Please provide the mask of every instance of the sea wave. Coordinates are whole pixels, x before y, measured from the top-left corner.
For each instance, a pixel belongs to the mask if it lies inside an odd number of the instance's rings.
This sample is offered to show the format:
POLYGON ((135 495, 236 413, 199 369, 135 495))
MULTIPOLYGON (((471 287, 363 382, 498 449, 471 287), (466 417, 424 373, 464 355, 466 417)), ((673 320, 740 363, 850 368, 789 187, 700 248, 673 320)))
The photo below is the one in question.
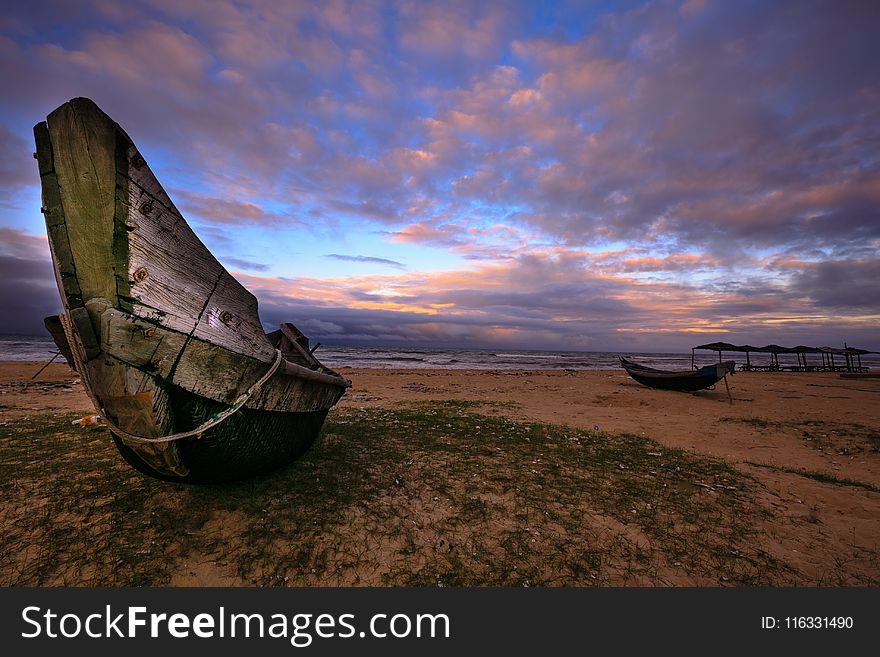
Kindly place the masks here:
MULTIPOLYGON (((617 353, 601 352, 550 351, 455 349, 430 349, 379 347, 332 346, 324 345, 315 353, 323 363, 332 368, 401 369, 558 370, 620 370, 617 353)), ((0 336, 0 361, 49 361, 58 350, 49 336, 0 336)), ((623 353, 645 365, 666 369, 691 369, 691 354, 623 353)), ((709 353, 703 355, 697 353, 694 364, 700 366, 717 362, 717 355, 709 353)), ((875 356, 865 356, 862 361, 866 367, 880 368, 880 360, 875 356)), ((737 355, 733 358, 739 363, 745 363, 744 355, 737 355)), ((753 364, 758 363, 760 357, 753 354, 750 359, 753 364)), ((786 356, 780 356, 780 362, 784 362, 786 356)))

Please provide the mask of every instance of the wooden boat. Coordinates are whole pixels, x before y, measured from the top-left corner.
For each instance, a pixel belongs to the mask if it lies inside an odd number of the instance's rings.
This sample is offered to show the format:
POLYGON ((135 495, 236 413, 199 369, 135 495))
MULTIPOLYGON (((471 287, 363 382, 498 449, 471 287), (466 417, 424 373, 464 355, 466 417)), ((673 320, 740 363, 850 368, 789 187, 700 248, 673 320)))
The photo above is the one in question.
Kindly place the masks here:
POLYGON ((632 378, 643 385, 653 388, 686 392, 693 392, 710 387, 725 377, 728 373, 733 374, 735 367, 735 361, 729 361, 710 365, 694 370, 667 371, 648 367, 619 356, 620 364, 632 378))
POLYGON ((351 382, 324 366, 314 356, 306 338, 290 323, 267 335, 259 322, 256 298, 224 269, 193 233, 125 132, 90 100, 79 97, 59 107, 35 127, 36 154, 42 183, 43 209, 55 272, 64 310, 60 317, 62 332, 54 330, 60 348, 70 356, 97 410, 105 419, 122 456, 139 471, 164 480, 205 483, 239 479, 277 468, 299 457, 318 435, 328 411, 339 399, 351 382))

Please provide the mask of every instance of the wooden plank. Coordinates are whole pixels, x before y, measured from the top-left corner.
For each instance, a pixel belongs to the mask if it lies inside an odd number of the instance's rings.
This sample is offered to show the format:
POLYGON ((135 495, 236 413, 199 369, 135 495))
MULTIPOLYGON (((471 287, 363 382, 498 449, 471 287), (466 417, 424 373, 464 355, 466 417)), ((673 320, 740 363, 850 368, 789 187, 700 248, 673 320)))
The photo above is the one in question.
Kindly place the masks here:
POLYGON ((68 248, 63 247, 67 242, 66 226, 62 223, 54 225, 47 225, 47 235, 50 246, 57 284, 60 293, 67 307, 79 307, 83 306, 82 294, 72 259, 68 248))
POLYGON ((177 210, 142 157, 132 145, 129 152, 129 163, 136 162, 139 166, 130 165, 129 208, 128 219, 130 252, 129 271, 134 314, 243 354, 253 354, 270 363, 274 357, 274 351, 260 323, 256 298, 228 273, 198 238, 177 210))
POLYGON ((42 197, 42 210, 47 228, 47 233, 57 285, 66 308, 82 306, 82 297, 70 248, 60 191, 52 160, 52 150, 47 123, 38 123, 34 129, 34 133, 41 179, 42 197))
POLYGON ((128 228, 126 224, 129 211, 128 203, 129 199, 128 156, 129 147, 127 135, 117 127, 114 153, 115 169, 114 218, 113 241, 114 271, 117 299, 116 305, 124 311, 131 312, 130 293, 128 270, 129 249, 128 242, 128 228))
POLYGON ((54 172, 54 168, 50 137, 47 123, 44 121, 35 125, 33 130, 35 139, 36 151, 35 151, 37 159, 39 174, 42 176, 54 172))
POLYGON ((242 354, 257 356, 266 363, 274 361, 275 351, 265 334, 259 319, 257 299, 220 265, 221 273, 193 335, 194 336, 242 354))
POLYGON ((68 341, 62 324, 61 317, 57 315, 54 315, 44 318, 44 326, 50 334, 59 351, 65 359, 68 365, 71 369, 76 370, 75 362, 71 347, 68 341))
POLYGON ((129 254, 128 276, 133 314, 160 323, 168 328, 188 334, 194 330, 217 283, 221 272, 205 266, 205 258, 199 251, 199 244, 181 217, 171 212, 135 183, 129 185, 129 210, 126 222, 128 226, 129 254))
POLYGON ((291 344, 292 348, 296 350, 309 367, 316 368, 322 367, 320 363, 309 350, 309 345, 308 338, 291 323, 282 323, 279 328, 281 332, 288 340, 291 344))
MULTIPOLYGON (((192 338, 133 316, 110 309, 102 317, 103 351, 132 366, 142 368, 157 377, 203 397, 229 404, 267 372, 270 365, 255 358, 246 357, 197 338, 192 338)), ((247 402, 246 407, 267 410, 297 412, 328 409, 341 397, 347 383, 344 379, 312 371, 286 362, 282 371, 278 372, 247 402)))
POLYGON ((116 300, 115 261, 113 250, 113 240, 115 205, 115 152, 116 124, 89 100, 79 98, 66 103, 49 115, 48 124, 54 164, 68 236, 70 251, 82 296, 86 300, 95 297, 116 300))
POLYGON ((84 362, 88 362, 100 354, 101 348, 98 337, 95 333, 87 310, 83 307, 73 308, 68 311, 72 326, 79 340, 81 346, 84 362))
POLYGON ((274 348, 281 350, 286 360, 311 369, 318 369, 308 360, 304 356, 302 352, 302 348, 291 341, 287 335, 283 334, 281 330, 277 330, 266 334, 274 348))
MULTIPOLYGON (((119 427, 135 433, 144 428, 139 424, 128 425, 129 420, 124 412, 117 417, 116 400, 127 395, 146 393, 150 395, 152 402, 152 424, 159 434, 171 433, 174 428, 168 393, 149 375, 106 354, 100 349, 95 353, 95 336, 88 310, 82 306, 67 311, 59 317, 63 331, 74 365, 83 382, 83 386, 97 411, 104 416, 117 419, 119 427), (90 346, 89 350, 85 349, 84 343, 90 346)), ((182 462, 178 447, 172 443, 155 445, 133 444, 129 445, 149 466, 164 474, 183 476, 189 471, 182 462)), ((95 311, 108 306, 92 300, 89 304, 95 311)))

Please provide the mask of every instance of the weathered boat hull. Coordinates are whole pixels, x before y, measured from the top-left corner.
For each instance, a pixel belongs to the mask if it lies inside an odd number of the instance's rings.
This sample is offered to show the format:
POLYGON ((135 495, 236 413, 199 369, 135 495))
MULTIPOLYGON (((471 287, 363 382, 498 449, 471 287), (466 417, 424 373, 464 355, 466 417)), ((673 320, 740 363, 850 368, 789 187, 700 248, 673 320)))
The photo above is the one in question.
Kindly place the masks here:
MULTIPOLYGON (((225 422, 205 432, 201 438, 191 437, 177 442, 181 460, 190 471, 182 476, 158 471, 135 449, 118 436, 113 435, 114 441, 123 458, 139 472, 167 481, 202 484, 221 483, 263 474, 293 462, 305 453, 319 435, 327 414, 327 410, 298 413, 265 411, 244 408, 225 422)), ((223 409, 224 405, 192 394, 177 388, 171 395, 176 418, 174 430, 185 431, 195 428, 223 409)))
POLYGON ((106 418, 122 456, 140 471, 160 479, 189 482, 229 481, 265 472, 295 460, 316 438, 328 411, 351 383, 320 364, 308 350, 308 339, 287 323, 270 341, 259 322, 256 299, 231 276, 195 236, 125 132, 90 100, 79 98, 61 106, 34 128, 48 237, 64 312, 59 316, 63 334, 53 331, 56 341, 63 342, 98 412, 106 418), (193 431, 207 422, 212 425, 196 435, 166 441, 162 438, 193 431), (239 410, 215 424, 229 406, 239 410))
POLYGON ((734 368, 733 361, 707 366, 695 371, 667 371, 654 369, 630 361, 621 357, 620 361, 622 366, 631 378, 641 384, 651 388, 684 392, 695 392, 710 387, 722 379, 728 373, 733 372, 734 368))

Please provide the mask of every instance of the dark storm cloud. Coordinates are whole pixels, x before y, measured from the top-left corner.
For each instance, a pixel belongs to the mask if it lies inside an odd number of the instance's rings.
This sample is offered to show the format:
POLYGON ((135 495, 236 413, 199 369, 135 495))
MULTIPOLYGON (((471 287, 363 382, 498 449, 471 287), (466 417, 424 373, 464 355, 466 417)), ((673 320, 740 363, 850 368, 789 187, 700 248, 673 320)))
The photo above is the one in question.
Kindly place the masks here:
POLYGON ((0 201, 10 200, 22 187, 34 184, 38 179, 31 149, 24 139, 12 133, 4 126, 0 124, 0 201))
POLYGON ((817 263, 807 266, 794 277, 793 286, 794 290, 808 297, 819 307, 835 309, 853 309, 873 313, 880 313, 880 260, 863 261, 829 261, 817 263))
POLYGON ((0 227, 0 307, 3 311, 0 315, 0 334, 44 334, 43 317, 60 312, 61 304, 47 247, 45 240, 13 229, 0 227))

